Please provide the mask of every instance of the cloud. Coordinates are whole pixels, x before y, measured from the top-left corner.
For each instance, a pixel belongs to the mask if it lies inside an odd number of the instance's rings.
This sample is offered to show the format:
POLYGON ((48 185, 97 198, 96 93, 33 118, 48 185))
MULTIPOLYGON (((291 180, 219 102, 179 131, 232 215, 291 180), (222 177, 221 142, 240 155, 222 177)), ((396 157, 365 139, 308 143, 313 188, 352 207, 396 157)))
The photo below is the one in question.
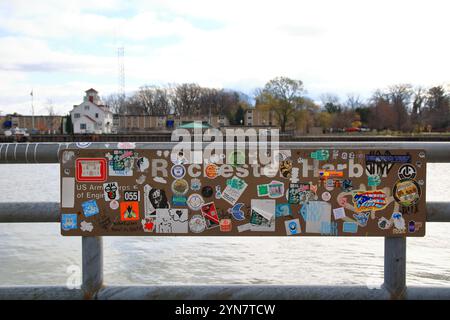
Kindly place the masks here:
POLYGON ((144 84, 158 84, 178 82, 196 82, 202 85, 240 89, 248 93, 272 78, 281 75, 303 80, 310 95, 316 97, 325 92, 334 92, 344 96, 348 92, 355 92, 367 97, 374 89, 405 82, 426 85, 449 83, 450 66, 447 62, 450 54, 447 31, 448 2, 431 0, 393 1, 384 0, 374 1, 275 1, 137 0, 125 1, 115 0, 91 1, 71 0, 67 2, 52 0, 33 2, 20 0, 0 3, 0 82, 5 84, 0 90, 0 108, 5 112, 5 103, 11 112, 18 108, 28 109, 27 94, 33 86, 43 96, 55 96, 63 111, 80 101, 83 91, 89 87, 96 87, 103 95, 117 89, 117 64, 116 49, 120 44, 125 47, 126 90, 131 91, 144 84))

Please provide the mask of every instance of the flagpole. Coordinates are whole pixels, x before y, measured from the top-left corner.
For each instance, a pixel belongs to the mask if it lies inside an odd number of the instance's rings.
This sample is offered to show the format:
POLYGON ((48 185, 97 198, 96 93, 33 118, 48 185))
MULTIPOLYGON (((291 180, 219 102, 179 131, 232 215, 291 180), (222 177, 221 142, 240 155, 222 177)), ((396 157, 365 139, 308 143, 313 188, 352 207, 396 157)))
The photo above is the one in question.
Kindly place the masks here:
POLYGON ((31 100, 32 116, 32 133, 33 133, 35 128, 34 109, 34 98, 33 89, 31 92, 31 100))

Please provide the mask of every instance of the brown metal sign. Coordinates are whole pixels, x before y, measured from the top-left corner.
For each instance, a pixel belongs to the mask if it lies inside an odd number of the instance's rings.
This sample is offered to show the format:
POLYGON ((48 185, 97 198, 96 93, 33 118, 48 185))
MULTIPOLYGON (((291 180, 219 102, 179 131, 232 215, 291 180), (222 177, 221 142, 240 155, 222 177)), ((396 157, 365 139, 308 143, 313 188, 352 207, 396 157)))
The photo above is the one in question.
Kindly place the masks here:
POLYGON ((280 150, 275 167, 251 161, 248 153, 235 151, 230 154, 220 154, 199 163, 190 163, 180 154, 174 157, 170 150, 128 149, 79 149, 61 150, 61 233, 65 236, 133 236, 137 235, 156 236, 385 236, 424 236, 426 216, 425 193, 426 179, 426 158, 424 150, 380 150, 302 149, 280 150))

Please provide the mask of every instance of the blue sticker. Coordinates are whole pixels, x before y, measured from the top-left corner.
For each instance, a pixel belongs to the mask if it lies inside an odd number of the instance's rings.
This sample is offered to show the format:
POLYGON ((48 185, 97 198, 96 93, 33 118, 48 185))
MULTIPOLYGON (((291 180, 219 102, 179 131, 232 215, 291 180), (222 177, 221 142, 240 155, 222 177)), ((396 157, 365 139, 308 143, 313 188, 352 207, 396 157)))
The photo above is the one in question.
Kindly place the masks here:
POLYGON ((361 212, 363 213, 353 214, 353 217, 356 219, 359 226, 364 227, 367 225, 368 219, 370 212, 361 212))
POLYGON ((358 229, 358 223, 354 222, 344 222, 343 225, 343 232, 350 233, 357 233, 358 229))
POLYGON ((187 198, 184 196, 180 196, 174 195, 172 198, 172 202, 174 206, 186 206, 187 198))
POLYGON ((95 200, 90 200, 82 203, 83 212, 86 217, 89 217, 95 215, 99 213, 99 209, 95 200))
POLYGON ((61 219, 61 228, 65 231, 76 229, 78 228, 77 225, 77 214, 62 214, 61 219))
POLYGON ((245 215, 242 209, 242 207, 245 205, 242 203, 236 203, 232 208, 228 209, 228 212, 232 214, 233 218, 239 221, 243 220, 245 219, 245 215))
POLYGON ((336 222, 332 222, 322 221, 321 224, 321 235, 330 235, 334 236, 338 235, 338 226, 336 222))
POLYGON ((292 216, 292 212, 291 207, 288 203, 283 203, 281 204, 276 204, 276 213, 275 217, 290 216, 292 216))

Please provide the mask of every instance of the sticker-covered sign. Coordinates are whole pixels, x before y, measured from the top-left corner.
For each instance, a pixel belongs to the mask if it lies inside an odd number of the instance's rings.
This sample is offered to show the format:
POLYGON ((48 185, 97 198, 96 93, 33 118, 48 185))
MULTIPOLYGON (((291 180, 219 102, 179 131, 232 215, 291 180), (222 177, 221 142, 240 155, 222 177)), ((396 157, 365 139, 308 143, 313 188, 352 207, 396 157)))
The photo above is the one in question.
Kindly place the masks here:
POLYGON ((392 237, 424 236, 426 216, 426 156, 424 150, 399 150, 301 149, 281 150, 273 162, 252 159, 249 152, 239 150, 229 154, 216 154, 205 157, 204 162, 189 163, 189 155, 165 150, 131 148, 121 144, 117 149, 92 149, 80 147, 61 151, 61 234, 67 236, 118 236, 122 235, 169 236, 374 236, 392 237))

